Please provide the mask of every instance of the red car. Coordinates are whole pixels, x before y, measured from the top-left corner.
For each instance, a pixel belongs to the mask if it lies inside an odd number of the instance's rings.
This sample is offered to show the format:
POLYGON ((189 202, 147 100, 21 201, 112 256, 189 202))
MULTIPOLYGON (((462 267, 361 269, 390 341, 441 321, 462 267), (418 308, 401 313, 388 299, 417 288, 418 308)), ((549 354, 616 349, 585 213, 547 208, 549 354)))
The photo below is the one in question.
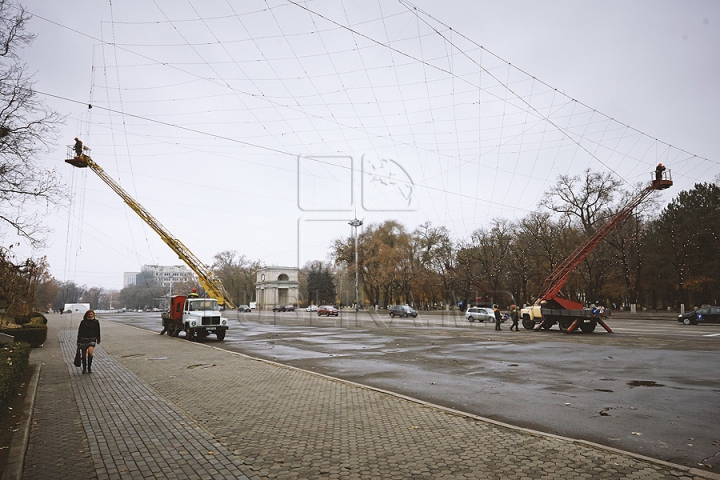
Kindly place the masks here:
POLYGON ((326 315, 327 316, 338 316, 339 312, 337 308, 331 305, 323 305, 318 308, 317 312, 318 316, 326 315))

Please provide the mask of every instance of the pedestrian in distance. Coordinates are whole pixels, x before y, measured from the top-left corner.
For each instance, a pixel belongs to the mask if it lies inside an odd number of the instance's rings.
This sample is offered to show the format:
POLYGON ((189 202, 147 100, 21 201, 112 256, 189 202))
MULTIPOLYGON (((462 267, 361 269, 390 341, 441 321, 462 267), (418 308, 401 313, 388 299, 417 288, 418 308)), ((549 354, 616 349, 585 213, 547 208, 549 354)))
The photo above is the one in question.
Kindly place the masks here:
POLYGON ((512 321, 512 324, 510 328, 511 332, 515 327, 515 331, 519 331, 519 325, 518 327, 519 319, 519 314, 515 305, 511 305, 511 310, 510 317, 512 321))
POLYGON ((79 157, 82 155, 83 145, 82 141, 81 141, 76 137, 73 139, 75 140, 74 149, 77 157, 79 157))
POLYGON ((78 328, 77 345, 81 350, 83 373, 92 373, 93 354, 95 346, 100 343, 101 339, 100 334, 100 322, 96 319, 94 310, 88 310, 85 314, 78 328))
POLYGON ((501 330, 500 326, 502 319, 499 309, 500 308, 495 307, 494 309, 495 323, 495 330, 497 331, 501 330))

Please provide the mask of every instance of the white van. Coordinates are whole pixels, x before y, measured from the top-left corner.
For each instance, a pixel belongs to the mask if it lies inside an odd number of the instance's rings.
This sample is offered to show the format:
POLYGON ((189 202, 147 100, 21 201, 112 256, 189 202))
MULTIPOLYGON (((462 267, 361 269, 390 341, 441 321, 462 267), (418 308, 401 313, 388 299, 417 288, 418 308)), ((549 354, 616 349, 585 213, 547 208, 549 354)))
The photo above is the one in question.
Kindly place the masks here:
POLYGON ((84 315, 86 311, 90 310, 90 303, 71 303, 69 304, 65 304, 63 309, 63 313, 68 313, 84 315))

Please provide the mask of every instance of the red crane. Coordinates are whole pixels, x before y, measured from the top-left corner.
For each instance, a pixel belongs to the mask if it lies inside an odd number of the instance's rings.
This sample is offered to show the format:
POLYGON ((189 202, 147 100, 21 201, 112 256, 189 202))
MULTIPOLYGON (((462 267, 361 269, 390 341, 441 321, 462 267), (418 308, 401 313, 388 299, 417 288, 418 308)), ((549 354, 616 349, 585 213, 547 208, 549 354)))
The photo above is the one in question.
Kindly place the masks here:
POLYGON ((630 213, 651 194, 655 191, 666 189, 673 185, 671 174, 663 168, 655 171, 653 181, 634 197, 606 223, 570 254, 550 275, 545 281, 541 290, 532 307, 527 307, 522 310, 523 318, 523 325, 527 328, 549 328, 557 322, 562 330, 570 333, 580 324, 582 330, 591 332, 595 327, 595 322, 600 324, 607 332, 613 332, 600 316, 594 315, 581 304, 561 296, 561 290, 572 272, 599 244, 608 234, 627 218, 630 213))

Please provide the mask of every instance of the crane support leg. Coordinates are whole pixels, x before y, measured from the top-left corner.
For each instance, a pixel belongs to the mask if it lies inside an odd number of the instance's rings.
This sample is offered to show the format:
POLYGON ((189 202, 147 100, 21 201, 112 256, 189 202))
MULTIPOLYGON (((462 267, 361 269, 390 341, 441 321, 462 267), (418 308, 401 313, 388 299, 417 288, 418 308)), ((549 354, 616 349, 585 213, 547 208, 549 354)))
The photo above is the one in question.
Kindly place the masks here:
POLYGON ((598 318, 597 321, 608 333, 613 333, 613 332, 609 326, 600 318, 598 318))
POLYGON ((568 334, 573 332, 576 327, 577 327, 581 320, 582 319, 576 318, 571 324, 566 331, 568 334))
POLYGON ((535 331, 539 331, 548 320, 546 318, 542 318, 544 319, 539 323, 537 325, 534 329, 535 331))

